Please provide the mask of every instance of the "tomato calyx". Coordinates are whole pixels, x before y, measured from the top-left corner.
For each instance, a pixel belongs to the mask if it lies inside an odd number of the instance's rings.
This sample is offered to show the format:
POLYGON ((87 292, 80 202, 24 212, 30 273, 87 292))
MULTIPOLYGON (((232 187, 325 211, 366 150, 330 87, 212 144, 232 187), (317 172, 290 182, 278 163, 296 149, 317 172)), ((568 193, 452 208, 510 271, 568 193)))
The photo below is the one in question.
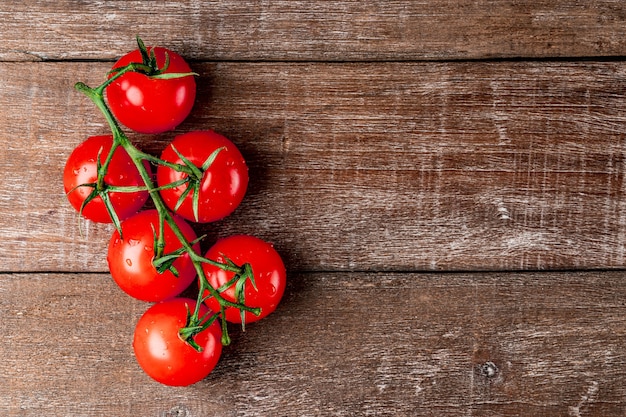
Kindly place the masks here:
POLYGON ((134 193, 148 190, 148 186, 118 186, 109 184, 105 181, 105 177, 114 155, 119 145, 114 143, 111 147, 103 164, 101 158, 103 149, 101 146, 95 159, 96 163, 97 178, 96 182, 84 183, 77 185, 68 191, 67 196, 74 192, 79 188, 88 187, 92 189, 90 193, 85 198, 79 208, 79 214, 82 215, 87 205, 97 198, 101 199, 111 220, 119 234, 122 236, 121 221, 114 206, 110 197, 110 193, 134 193))
POLYGON ((170 79, 181 78, 189 76, 197 76, 198 74, 194 72, 181 73, 173 72, 167 73, 170 63, 170 58, 167 52, 165 54, 165 61, 162 67, 158 66, 156 55, 153 48, 148 51, 148 50, 141 38, 137 36, 136 39, 139 51, 142 59, 142 63, 131 63, 125 66, 119 68, 115 68, 109 71, 107 75, 112 76, 110 80, 111 81, 129 71, 141 73, 151 78, 158 79, 170 79))
POLYGON ((211 325, 213 321, 219 318, 221 323, 222 335, 221 343, 225 346, 229 345, 231 340, 228 331, 225 310, 230 307, 236 308, 241 312, 242 322, 242 330, 245 331, 245 313, 248 312, 258 316, 261 314, 261 309, 257 307, 252 307, 245 305, 245 295, 244 290, 246 282, 250 281, 255 288, 256 288, 252 266, 248 263, 239 266, 229 259, 224 257, 225 262, 221 263, 211 259, 197 255, 193 257, 200 263, 205 263, 216 266, 222 270, 236 273, 232 278, 217 289, 213 288, 209 283, 203 270, 199 274, 199 293, 196 308, 193 313, 189 312, 186 324, 179 332, 181 338, 200 353, 199 346, 194 342, 193 337, 207 328, 211 325), (220 305, 220 311, 212 316, 209 322, 205 322, 206 317, 200 315, 200 308, 204 302, 213 297, 218 298, 220 305), (235 301, 232 302, 219 295, 235 284, 235 301), (204 295, 207 291, 209 295, 204 295))
MULTIPOLYGON (((182 247, 174 251, 164 254, 165 241, 162 233, 157 235, 156 231, 153 227, 154 245, 154 250, 155 256, 152 263, 157 271, 157 272, 161 274, 169 270, 174 276, 178 277, 178 272, 173 263, 187 252, 185 247, 182 247)), ((203 235, 190 242, 192 246, 201 241, 207 236, 203 235)))
POLYGON ((192 206, 194 218, 197 222, 199 219, 199 200, 201 185, 204 175, 216 158, 219 153, 225 149, 225 147, 221 147, 214 150, 199 168, 181 153, 172 145, 173 150, 181 160, 187 169, 179 171, 187 173, 187 176, 179 181, 171 184, 183 183, 181 185, 187 184, 187 186, 181 194, 174 208, 175 213, 179 209, 189 194, 192 193, 192 206))
MULTIPOLYGON (((255 290, 257 289, 251 264, 247 263, 242 267, 243 271, 240 277, 236 275, 229 281, 218 288, 218 292, 222 292, 229 288, 234 284, 235 286, 235 302, 240 304, 245 305, 245 284, 249 280, 255 290)), ((240 309, 241 322, 242 330, 245 330, 245 310, 240 309)), ((227 262, 234 265, 234 263, 229 259, 225 257, 227 262)), ((258 312, 257 316, 261 313, 261 308, 255 308, 258 312)))
MULTIPOLYGON (((194 337, 198 334, 209 328, 220 316, 210 311, 199 317, 187 307, 187 314, 186 325, 179 330, 179 337, 186 343, 198 352, 202 352, 203 348, 195 341, 194 337)), ((222 335, 222 344, 226 345, 229 343, 224 343, 224 332, 222 335)))

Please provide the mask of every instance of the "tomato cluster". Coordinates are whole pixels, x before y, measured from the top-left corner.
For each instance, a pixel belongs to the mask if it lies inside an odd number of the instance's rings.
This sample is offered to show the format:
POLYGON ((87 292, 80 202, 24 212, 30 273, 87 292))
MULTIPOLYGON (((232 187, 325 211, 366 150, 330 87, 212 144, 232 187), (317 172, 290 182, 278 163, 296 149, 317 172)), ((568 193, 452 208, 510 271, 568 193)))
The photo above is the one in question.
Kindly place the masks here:
POLYGON ((243 200, 249 181, 247 165, 240 151, 229 139, 211 130, 191 131, 174 137, 159 157, 147 154, 135 147, 120 126, 145 134, 170 132, 188 117, 196 97, 195 75, 181 56, 166 48, 146 47, 138 38, 138 49, 127 54, 114 64, 105 82, 95 89, 78 82, 76 88, 86 94, 103 112, 112 130, 112 135, 91 136, 72 151, 64 168, 64 188, 70 204, 86 219, 96 222, 115 224, 115 229, 109 241, 107 260, 113 281, 129 296, 152 304, 136 324, 133 343, 135 356, 142 369, 155 380, 168 385, 190 385, 206 377, 216 366, 224 344, 228 343, 227 322, 246 324, 259 320, 275 310, 285 290, 286 270, 280 256, 270 243, 249 235, 234 235, 219 239, 201 255, 201 238, 197 237, 192 224, 214 222, 231 214, 243 200), (197 300, 179 297, 195 281, 198 287, 197 300), (154 207, 145 206, 150 197, 154 207))

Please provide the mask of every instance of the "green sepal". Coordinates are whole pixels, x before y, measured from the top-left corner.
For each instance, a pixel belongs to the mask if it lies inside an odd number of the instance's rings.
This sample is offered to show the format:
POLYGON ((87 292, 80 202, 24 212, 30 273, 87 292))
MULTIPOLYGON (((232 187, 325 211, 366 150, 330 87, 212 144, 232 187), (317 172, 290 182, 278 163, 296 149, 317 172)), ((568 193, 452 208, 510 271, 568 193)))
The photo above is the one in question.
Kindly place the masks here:
MULTIPOLYGON (((258 291, 255 281, 251 265, 247 263, 242 266, 242 272, 240 276, 239 276, 235 285, 235 299, 237 303, 245 306, 245 287, 246 281, 250 280, 251 283, 254 289, 258 291)), ((242 309, 240 309, 240 314, 241 320, 242 330, 245 331, 245 311, 242 309)), ((260 309, 258 313, 252 313, 258 316, 260 313, 260 309)))
POLYGON ((178 210, 184 201, 186 197, 192 190, 196 186, 192 183, 190 183, 185 190, 184 189, 179 198, 174 208, 175 213, 178 210))
POLYGON ((195 221, 198 222, 199 220, 199 194, 200 186, 199 184, 195 184, 193 188, 192 205, 193 212, 195 221))
POLYGON ((168 189, 172 189, 180 186, 188 182, 188 178, 190 177, 188 177, 166 184, 162 185, 164 186, 156 187, 152 188, 152 191, 160 191, 168 189))
POLYGON ((225 291, 237 282, 240 278, 240 276, 236 274, 230 280, 223 284, 218 288, 215 290, 219 293, 221 293, 225 291))
POLYGON ((84 183, 76 186, 69 190, 66 194, 66 196, 68 196, 73 192, 79 188, 82 187, 91 187, 95 189, 97 186, 97 184, 95 183, 84 183))
POLYGON ((180 329, 179 333, 182 339, 198 352, 202 352, 204 350, 195 342, 194 337, 198 334, 207 329, 219 318, 219 315, 215 314, 211 311, 208 312, 203 316, 194 320, 194 316, 187 305, 187 311, 186 326, 180 329))
POLYGON ((227 346, 230 345, 231 341, 230 337, 228 333, 227 323, 225 313, 225 308, 222 304, 222 306, 220 306, 221 324, 222 330, 222 335, 221 342, 223 346, 227 346))
POLYGON ((142 57, 142 61, 145 65, 149 65, 150 61, 150 58, 147 52, 147 48, 142 40, 139 36, 136 36, 136 40, 138 45, 138 48, 142 57))
POLYGON ((157 79, 175 79, 182 78, 190 76, 199 76, 199 74, 194 72, 182 73, 163 73, 164 69, 162 69, 158 74, 150 75, 150 78, 157 79))
POLYGON ((255 291, 258 291, 255 280, 251 264, 247 263, 243 265, 244 273, 249 279, 255 291))
MULTIPOLYGON (((83 211, 87 204, 95 198, 98 194, 96 187, 97 187, 97 184, 93 183, 93 184, 88 185, 93 187, 93 189, 89 195, 83 201, 79 209, 79 215, 80 217, 84 217, 83 215, 83 211)), ((80 221, 79 223, 79 231, 82 237, 82 229, 80 221)), ((80 187, 85 185, 80 185, 70 190, 70 192, 80 187)), ((89 184, 84 184, 87 185, 89 184)))
MULTIPOLYGON (((190 192, 193 192, 192 197, 192 208, 195 221, 199 221, 199 194, 200 182, 204 174, 199 168, 183 155, 172 145, 172 150, 176 153, 186 167, 188 167, 191 172, 188 178, 188 187, 181 193, 173 211, 177 211, 190 192)), ((215 150, 209 158, 215 154, 215 150)))
POLYGON ((194 349, 198 352, 202 352, 204 350, 194 341, 194 336, 198 333, 196 325, 191 323, 192 319, 192 314, 188 306, 186 306, 187 311, 186 326, 178 331, 182 339, 194 349))
POLYGON ((159 69, 157 65, 155 53, 153 49, 155 48, 151 49, 151 57, 153 58, 154 66, 155 71, 150 74, 151 77, 159 75, 166 71, 169 66, 170 62, 169 54, 166 51, 165 56, 165 62, 162 69, 159 69))
POLYGON ((224 261, 228 266, 236 268, 240 268, 238 265, 227 256, 224 253, 220 252, 220 256, 222 257, 224 261))
POLYGON ((214 150, 203 164, 201 167, 203 171, 206 171, 215 160, 220 152, 226 149, 227 148, 223 146, 214 150))
MULTIPOLYGON (((243 279, 239 278, 235 285, 235 302, 239 304, 245 305, 245 278, 243 279)), ((243 332, 245 330, 245 311, 242 309, 240 309, 241 327, 243 332)))
POLYGON ((150 69, 147 75, 151 75, 158 70, 157 65, 156 58, 153 47, 149 53, 147 50, 147 48, 144 43, 138 35, 136 38, 138 46, 142 59, 142 63, 150 69))
POLYGON ((178 271, 173 264, 181 255, 173 252, 172 254, 165 255, 153 261, 153 264, 158 273, 161 274, 169 270, 176 278, 180 277, 178 271))
MULTIPOLYGON (((162 273, 169 269, 176 277, 179 277, 178 271, 173 265, 176 259, 177 259, 186 253, 184 246, 174 251, 158 258, 153 260, 153 264, 158 273, 162 273)), ((190 242, 191 247, 202 240, 207 235, 203 235, 190 242)), ((154 238, 156 243, 156 237, 154 229, 153 230, 154 238)))
POLYGON ((161 274, 168 270, 171 271, 174 276, 178 278, 179 275, 177 269, 173 265, 173 263, 182 253, 180 249, 179 250, 166 255, 159 255, 161 251, 159 247, 159 237, 157 234, 153 224, 151 226, 153 233, 153 251, 155 255, 155 259, 152 260, 153 265, 159 274, 161 274))
POLYGON ((81 204, 79 211, 79 215, 84 218, 83 212, 87 204, 89 203, 99 196, 103 201, 110 217, 115 227, 119 234, 121 239, 123 239, 121 224, 120 220, 110 200, 108 193, 108 189, 100 191, 97 190, 97 184, 93 183, 86 183, 77 186, 70 190, 68 194, 80 187, 87 186, 94 188, 81 204))
MULTIPOLYGON (((130 72, 135 72, 147 75, 150 73, 151 69, 150 67, 142 63, 132 62, 122 67, 113 68, 107 72, 106 76, 111 76, 115 74, 121 73, 119 76, 123 75, 123 73, 130 72)), ((111 78, 105 83, 107 84, 114 80, 111 78)))
POLYGON ((115 227, 119 234, 121 239, 123 240, 122 230, 121 226, 121 222, 113 206, 111 201, 107 190, 102 190, 99 194, 104 203, 108 213, 115 227))
POLYGON ((189 169, 191 175, 189 176, 194 176, 197 180, 201 180, 203 173, 200 169, 181 153, 177 150, 175 146, 172 145, 172 149, 181 160, 185 166, 189 169))

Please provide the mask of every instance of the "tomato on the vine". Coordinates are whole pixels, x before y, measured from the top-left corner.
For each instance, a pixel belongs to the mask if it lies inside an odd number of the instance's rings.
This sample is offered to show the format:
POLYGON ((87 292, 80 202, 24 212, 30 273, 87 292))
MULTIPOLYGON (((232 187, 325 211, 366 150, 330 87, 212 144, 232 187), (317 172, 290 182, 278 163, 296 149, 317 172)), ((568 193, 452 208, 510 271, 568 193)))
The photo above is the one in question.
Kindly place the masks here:
MULTIPOLYGON (((153 264, 155 253, 155 238, 160 232, 158 211, 153 209, 140 212, 121 223, 122 238, 117 230, 114 231, 109 243, 107 260, 112 277, 119 287, 130 296, 140 300, 153 302, 165 300, 177 296, 189 286, 196 276, 195 268, 188 253, 183 253, 172 262, 173 269, 167 269, 160 273, 153 264)), ((165 255, 175 252, 183 246, 169 225, 165 223, 163 235, 165 245, 163 253, 165 255)), ((194 230, 180 217, 174 215, 174 221, 189 243, 197 238, 194 230)), ((196 252, 200 252, 200 246, 197 242, 193 247, 196 252)))
POLYGON ((116 62, 103 83, 93 89, 83 82, 76 82, 75 88, 86 95, 104 115, 113 135, 90 137, 73 151, 67 161, 64 172, 64 187, 70 203, 85 217, 97 222, 114 222, 115 228, 109 242, 107 260, 112 278, 125 293, 139 300, 155 303, 139 318, 134 331, 133 348, 137 362, 147 375, 160 383, 173 386, 187 386, 203 380, 218 364, 223 345, 230 344, 227 321, 237 323, 255 322, 272 313, 278 306, 286 288, 286 271, 283 261, 272 244, 249 235, 235 235, 219 240, 201 257, 199 239, 187 221, 206 223, 219 220, 231 214, 241 203, 247 190, 249 179, 248 167, 239 149, 227 138, 213 131, 194 131, 176 136, 159 158, 140 151, 122 130, 122 125, 139 133, 157 134, 175 129, 191 112, 196 96, 195 75, 182 57, 173 51, 159 47, 147 47, 137 37, 138 49, 125 55, 116 62), (201 277, 196 300, 179 297, 199 273, 201 277), (149 196, 153 206, 139 213, 149 196), (156 176, 152 173, 150 162, 157 166, 156 176))
MULTIPOLYGON (((247 189, 249 177, 246 162, 237 147, 227 138, 213 131, 194 131, 176 136, 162 153, 161 158, 165 161, 176 164, 186 163, 180 156, 181 155, 196 167, 201 168, 208 160, 211 164, 202 173, 202 178, 198 178, 199 184, 195 190, 187 190, 191 183, 186 183, 173 188, 164 188, 159 192, 168 207, 187 220, 203 223, 217 221, 231 214, 242 201, 247 189), (197 219, 194 210, 194 192, 197 193, 197 219), (179 206, 181 195, 183 199, 179 206)), ((169 184, 188 178, 188 174, 160 164, 157 169, 157 183, 159 187, 165 187, 169 184)))
MULTIPOLYGON (((135 71, 129 71, 115 79, 106 88, 106 94, 110 109, 119 122, 136 132, 154 134, 172 130, 182 122, 191 112, 196 96, 196 84, 190 68, 184 59, 177 53, 162 47, 146 47, 147 55, 153 52, 159 69, 165 65, 167 55, 169 63, 163 74, 191 74, 172 78, 161 78, 135 71)), ((139 48, 123 56, 113 65, 113 69, 118 69, 133 63, 143 63, 143 54, 139 48)))
MULTIPOLYGON (((98 153, 100 156, 100 164, 104 163, 113 144, 113 137, 109 135, 91 136, 75 148, 68 158, 64 170, 64 189, 70 203, 79 212, 84 201, 90 196, 94 188, 85 184, 96 184, 98 175, 97 170, 98 153)), ((105 186, 130 187, 144 186, 143 180, 131 158, 122 147, 118 147, 114 152, 104 179, 105 186)), ((149 195, 147 191, 120 192, 112 191, 107 194, 120 221, 139 211, 145 203, 149 195)), ((95 222, 106 223, 113 222, 101 197, 97 196, 85 204, 81 214, 86 218, 95 222)), ((143 164, 149 172, 150 168, 147 162, 143 164)))
MULTIPOLYGON (((221 338, 222 334, 218 320, 214 321, 210 326, 193 337, 195 342, 203 351, 199 352, 181 338, 180 330, 186 326, 188 313, 193 312, 197 301, 184 298, 176 298, 155 304, 146 311, 137 323, 134 334, 133 346, 136 359, 143 370, 156 381, 171 386, 185 386, 193 384, 205 378, 215 367, 220 357, 222 349, 221 338)), ((200 318, 210 312, 205 306, 200 305, 200 318)))
MULTIPOLYGON (((220 294, 229 301, 243 302, 246 306, 261 308, 261 314, 257 316, 249 312, 245 312, 245 323, 258 321, 273 312, 276 308, 284 293, 286 284, 286 269, 280 256, 274 248, 272 244, 255 237, 247 235, 233 235, 217 241, 206 253, 205 257, 221 263, 233 262, 239 265, 247 263, 251 265, 254 278, 254 285, 249 279, 244 286, 244 300, 236 300, 236 289, 234 284, 220 294)), ((214 265, 204 263, 203 267, 209 284, 216 289, 230 281, 234 276, 234 272, 228 272, 214 265)), ((240 310, 228 306, 225 312, 226 321, 237 323, 242 323, 240 310)), ((219 312, 221 307, 215 298, 211 297, 204 302, 213 310, 219 312)), ((206 291, 204 295, 208 296, 210 292, 206 291)))

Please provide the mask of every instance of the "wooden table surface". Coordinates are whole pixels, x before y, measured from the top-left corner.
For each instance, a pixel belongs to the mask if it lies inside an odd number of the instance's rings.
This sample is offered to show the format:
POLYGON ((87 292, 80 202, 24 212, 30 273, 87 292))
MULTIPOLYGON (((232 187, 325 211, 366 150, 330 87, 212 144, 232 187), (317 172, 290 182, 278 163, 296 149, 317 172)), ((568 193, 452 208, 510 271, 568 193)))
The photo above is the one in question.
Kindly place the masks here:
MULTIPOLYGON (((622 0, 364 1, 199 1, 63 1, 5 0, 0 5, 0 410, 1 416, 297 416, 626 416, 626 116, 626 3, 622 0), (247 197, 232 217, 197 228, 209 241, 241 231, 272 241, 284 258, 289 272, 287 293, 275 314, 241 332, 233 328, 233 342, 210 377, 188 388, 170 388, 151 381, 136 364, 130 343, 135 322, 148 306, 121 293, 109 276, 105 256, 111 226, 81 222, 62 193, 62 168, 73 147, 90 135, 108 133, 107 125, 94 106, 72 88, 76 80, 98 85, 116 58, 135 48, 134 37, 181 52, 198 74, 198 100, 191 115, 174 133, 212 128, 234 140, 250 165, 251 181, 247 197)), ((131 136, 144 149, 158 154, 174 134, 131 136)))

